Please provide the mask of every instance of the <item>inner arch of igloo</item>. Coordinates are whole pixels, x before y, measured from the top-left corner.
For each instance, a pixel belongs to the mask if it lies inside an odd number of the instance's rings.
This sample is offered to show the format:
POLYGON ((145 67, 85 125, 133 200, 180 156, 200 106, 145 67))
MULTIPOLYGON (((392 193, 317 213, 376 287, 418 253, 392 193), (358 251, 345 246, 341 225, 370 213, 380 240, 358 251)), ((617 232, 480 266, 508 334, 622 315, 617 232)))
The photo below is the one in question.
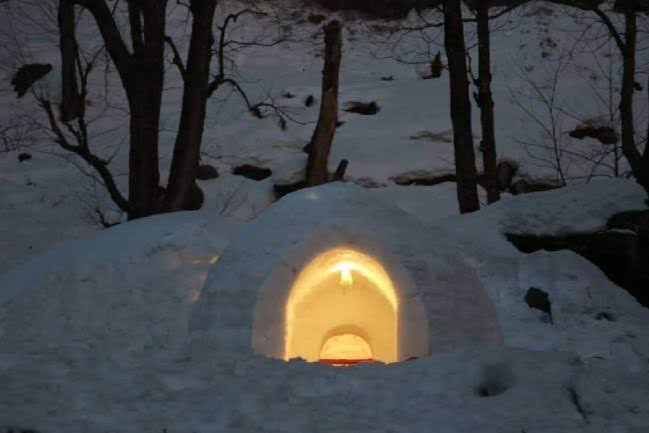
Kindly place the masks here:
POLYGON ((397 345, 397 313, 398 307, 397 296, 391 279, 381 264, 366 254, 347 248, 336 248, 322 253, 301 270, 291 290, 286 306, 285 333, 286 337, 284 359, 302 358, 312 362, 322 359, 321 353, 326 342, 334 335, 355 335, 370 346, 373 359, 386 362, 394 362, 398 360, 397 345))

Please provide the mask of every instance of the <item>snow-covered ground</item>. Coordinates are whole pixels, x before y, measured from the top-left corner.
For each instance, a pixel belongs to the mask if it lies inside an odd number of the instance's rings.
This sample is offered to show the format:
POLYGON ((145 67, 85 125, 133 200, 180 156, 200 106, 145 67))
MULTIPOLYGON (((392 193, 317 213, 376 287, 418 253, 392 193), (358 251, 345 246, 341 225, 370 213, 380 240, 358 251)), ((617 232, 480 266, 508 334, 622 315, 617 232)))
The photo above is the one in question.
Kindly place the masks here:
MULTIPOLYGON (((254 431, 287 432, 344 430, 349 431, 424 432, 434 428, 446 432, 643 432, 649 430, 649 314, 624 291, 606 279, 595 266, 571 252, 521 254, 503 237, 506 232, 561 233, 603 228, 612 213, 644 208, 644 192, 630 181, 600 181, 584 187, 574 187, 528 196, 511 198, 471 216, 438 218, 430 223, 450 236, 477 270, 496 308, 506 345, 443 353, 398 364, 340 368, 294 361, 287 363, 233 350, 209 351, 188 342, 187 323, 208 269, 239 230, 236 225, 203 212, 161 216, 122 225, 63 246, 0 278, 0 316, 0 428, 34 428, 43 432, 129 431, 254 431), (526 304, 523 297, 531 286, 547 291, 552 303, 552 322, 526 304)), ((369 190, 367 194, 382 196, 382 190, 369 190)))

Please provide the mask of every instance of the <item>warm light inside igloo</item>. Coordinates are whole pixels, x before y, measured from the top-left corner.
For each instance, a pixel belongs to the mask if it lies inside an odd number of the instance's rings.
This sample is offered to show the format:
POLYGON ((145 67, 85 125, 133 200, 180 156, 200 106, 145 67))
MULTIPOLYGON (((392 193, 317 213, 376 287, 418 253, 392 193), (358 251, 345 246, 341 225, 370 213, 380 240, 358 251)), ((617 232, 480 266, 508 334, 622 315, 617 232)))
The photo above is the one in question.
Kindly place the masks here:
POLYGON ((366 340, 359 336, 354 334, 343 334, 341 335, 336 335, 330 338, 324 343, 320 356, 320 361, 334 365, 347 365, 362 362, 368 362, 373 360, 372 349, 366 340))
POLYGON ((397 362, 397 299, 392 281, 380 262, 367 254, 344 248, 327 251, 319 255, 304 267, 293 284, 286 307, 285 339, 285 359, 302 358, 312 362, 323 360, 336 360, 335 364, 345 364, 374 359, 384 362, 397 362))

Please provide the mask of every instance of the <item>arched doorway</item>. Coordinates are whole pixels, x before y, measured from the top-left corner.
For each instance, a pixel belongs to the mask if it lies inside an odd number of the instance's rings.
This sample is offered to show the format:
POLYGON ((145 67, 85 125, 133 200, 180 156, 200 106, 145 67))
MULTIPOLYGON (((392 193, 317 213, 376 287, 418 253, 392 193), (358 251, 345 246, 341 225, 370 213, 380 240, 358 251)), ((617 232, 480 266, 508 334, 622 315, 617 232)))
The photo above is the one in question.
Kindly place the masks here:
POLYGON ((388 363, 398 361, 398 300, 392 280, 381 264, 369 255, 351 249, 339 248, 321 253, 301 270, 292 287, 286 306, 284 359, 302 358, 310 362, 325 360, 335 364, 353 363, 372 359, 388 363))
POLYGON ((371 347, 367 341, 362 337, 356 334, 348 333, 331 336, 326 340, 322 347, 320 355, 320 361, 329 364, 337 366, 342 365, 350 365, 365 362, 370 362, 374 359, 371 347))

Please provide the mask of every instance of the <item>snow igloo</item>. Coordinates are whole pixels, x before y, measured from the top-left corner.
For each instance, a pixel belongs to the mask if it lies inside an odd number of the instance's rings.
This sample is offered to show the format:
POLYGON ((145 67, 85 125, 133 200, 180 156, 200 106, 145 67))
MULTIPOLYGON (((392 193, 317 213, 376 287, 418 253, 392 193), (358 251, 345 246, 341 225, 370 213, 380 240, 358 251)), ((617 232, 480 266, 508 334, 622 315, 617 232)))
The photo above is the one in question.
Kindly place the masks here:
POLYGON ((365 189, 351 184, 335 183, 322 187, 303 190, 285 197, 248 224, 227 247, 219 260, 211 269, 202 293, 194 306, 190 323, 191 339, 204 351, 216 350, 220 353, 255 354, 286 360, 301 358, 309 362, 324 362, 336 365, 373 361, 393 363, 469 345, 501 345, 503 340, 495 308, 475 272, 449 237, 379 197, 380 192, 365 189))

